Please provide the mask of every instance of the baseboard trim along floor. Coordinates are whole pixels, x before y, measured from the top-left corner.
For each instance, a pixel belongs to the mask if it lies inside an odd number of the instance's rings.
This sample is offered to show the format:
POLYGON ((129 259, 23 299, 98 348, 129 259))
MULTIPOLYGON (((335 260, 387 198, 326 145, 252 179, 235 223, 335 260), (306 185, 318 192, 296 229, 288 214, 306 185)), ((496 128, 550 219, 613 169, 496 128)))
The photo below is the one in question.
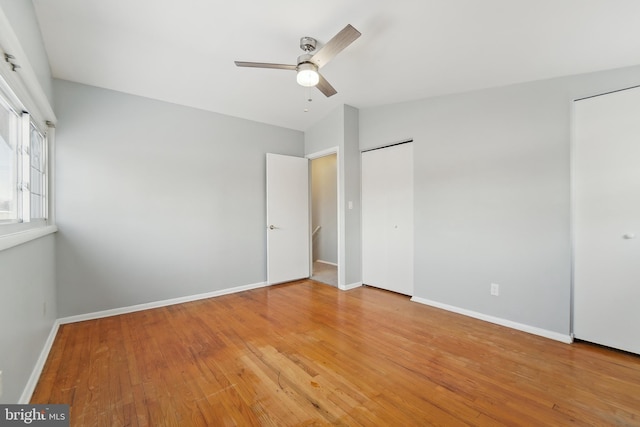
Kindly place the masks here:
POLYGON ((253 284, 246 285, 215 291, 188 296, 147 303, 139 304, 131 306, 72 316, 62 318, 58 319, 60 324, 73 323, 87 320, 91 320, 145 310, 194 301, 255 289, 268 286, 267 281, 253 284))
POLYGON ((350 290, 355 289, 362 286, 363 285, 362 282, 355 282, 355 283, 339 286, 339 289, 346 291, 350 290))
POLYGON ((465 309, 414 296, 411 301, 427 305, 470 317, 507 327, 517 330, 540 336, 565 343, 572 343, 573 339, 571 335, 567 335, 552 331, 516 322, 465 309))

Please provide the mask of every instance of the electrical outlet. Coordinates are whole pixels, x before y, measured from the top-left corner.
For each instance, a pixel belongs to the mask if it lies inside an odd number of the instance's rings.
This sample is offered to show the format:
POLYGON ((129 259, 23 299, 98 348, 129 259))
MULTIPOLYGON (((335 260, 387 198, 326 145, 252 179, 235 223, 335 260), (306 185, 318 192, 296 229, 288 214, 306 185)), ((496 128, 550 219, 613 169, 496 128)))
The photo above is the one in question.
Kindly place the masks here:
POLYGON ((490 294, 493 296, 499 296, 499 284, 493 283, 491 283, 490 290, 490 294))

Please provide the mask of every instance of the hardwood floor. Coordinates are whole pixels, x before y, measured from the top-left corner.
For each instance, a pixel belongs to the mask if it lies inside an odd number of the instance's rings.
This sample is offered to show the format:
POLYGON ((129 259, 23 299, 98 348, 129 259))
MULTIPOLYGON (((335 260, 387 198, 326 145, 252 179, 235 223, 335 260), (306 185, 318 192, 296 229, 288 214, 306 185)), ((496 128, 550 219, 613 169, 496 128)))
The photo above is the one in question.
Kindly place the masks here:
POLYGON ((568 345, 411 302, 407 297, 372 288, 359 288, 346 292, 312 281, 302 281, 200 301, 61 326, 31 403, 70 403, 72 426, 243 426, 255 425, 304 426, 314 425, 419 426, 493 426, 640 425, 640 357, 584 343, 568 345))

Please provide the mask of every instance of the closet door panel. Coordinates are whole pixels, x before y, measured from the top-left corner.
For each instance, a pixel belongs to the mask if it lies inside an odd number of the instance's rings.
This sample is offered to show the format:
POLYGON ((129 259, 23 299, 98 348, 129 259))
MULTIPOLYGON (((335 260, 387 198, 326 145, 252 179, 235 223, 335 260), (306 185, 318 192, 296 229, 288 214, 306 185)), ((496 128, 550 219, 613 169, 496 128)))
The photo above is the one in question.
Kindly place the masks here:
POLYGON ((640 166, 640 87, 574 102, 575 126, 573 153, 573 189, 574 209, 573 218, 574 252, 574 334, 577 338, 640 354, 640 311, 637 306, 640 299, 640 166))
POLYGON ((363 283, 400 293, 409 295, 413 293, 413 143, 409 143, 362 153, 363 269, 363 283))

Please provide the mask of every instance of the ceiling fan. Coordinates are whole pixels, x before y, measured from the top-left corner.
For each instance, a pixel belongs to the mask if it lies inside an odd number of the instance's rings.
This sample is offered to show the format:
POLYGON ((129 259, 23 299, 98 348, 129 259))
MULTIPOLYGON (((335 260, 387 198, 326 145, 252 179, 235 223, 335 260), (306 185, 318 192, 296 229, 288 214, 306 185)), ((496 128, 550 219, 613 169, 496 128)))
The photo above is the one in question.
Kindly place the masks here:
POLYGON ((296 65, 252 62, 235 61, 235 64, 239 67, 270 68, 276 69, 293 70, 297 71, 297 81, 301 86, 310 87, 316 86, 327 98, 338 93, 318 71, 355 40, 362 34, 351 25, 347 25, 317 52, 312 54, 316 50, 317 40, 311 37, 302 37, 300 40, 300 47, 305 53, 299 56, 296 65))

